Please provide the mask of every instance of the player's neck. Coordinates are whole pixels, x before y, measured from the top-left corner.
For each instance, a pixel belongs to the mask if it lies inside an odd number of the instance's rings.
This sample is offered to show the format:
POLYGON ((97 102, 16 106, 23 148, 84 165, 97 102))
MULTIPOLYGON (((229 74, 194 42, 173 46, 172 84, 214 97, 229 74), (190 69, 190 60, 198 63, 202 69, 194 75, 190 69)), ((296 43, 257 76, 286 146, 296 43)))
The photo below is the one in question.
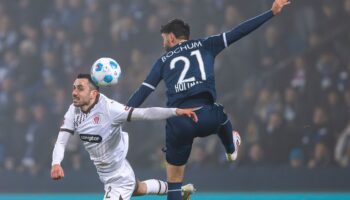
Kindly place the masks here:
POLYGON ((82 106, 81 109, 82 112, 87 113, 92 104, 91 102, 90 104, 82 106))
POLYGON ((90 111, 97 103, 99 99, 99 94, 94 98, 96 99, 92 99, 89 104, 85 105, 81 107, 81 111, 84 113, 86 113, 90 112, 90 111))
POLYGON ((185 39, 179 39, 175 41, 173 46, 175 46, 182 43, 188 41, 185 39))

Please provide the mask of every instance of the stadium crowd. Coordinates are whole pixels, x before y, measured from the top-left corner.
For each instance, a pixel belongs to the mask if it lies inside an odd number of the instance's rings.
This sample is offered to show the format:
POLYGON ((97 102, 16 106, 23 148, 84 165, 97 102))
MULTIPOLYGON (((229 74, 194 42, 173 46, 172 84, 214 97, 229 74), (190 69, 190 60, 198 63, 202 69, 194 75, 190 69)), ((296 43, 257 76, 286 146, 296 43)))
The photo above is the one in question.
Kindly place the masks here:
MULTIPOLYGON (((50 169, 52 149, 65 112, 71 102, 71 83, 79 72, 89 72, 92 62, 100 57, 112 57, 118 61, 124 71, 119 84, 102 91, 121 102, 125 102, 146 76, 153 63, 163 52, 159 30, 161 24, 175 17, 184 18, 192 27, 192 38, 208 36, 230 29, 239 23, 268 9, 271 2, 267 0, 258 1, 254 4, 244 1, 212 0, 118 0, 56 0, 52 1, 38 0, 27 0, 9 1, 1 0, 0 6, 0 170, 37 174, 43 169, 50 169)), ((254 167, 283 165, 295 168, 340 167, 350 167, 350 56, 350 28, 347 21, 350 16, 350 0, 310 0, 306 1, 293 1, 288 10, 245 38, 239 41, 219 56, 216 63, 216 81, 219 95, 218 102, 224 104, 236 128, 241 134, 243 141, 239 159, 233 167, 254 167)), ((129 158, 136 166, 162 168, 164 129, 162 123, 147 124, 135 123, 126 127, 131 139, 129 158)), ((199 142, 195 141, 188 166, 232 167, 224 162, 224 152, 216 136, 199 142)), ((73 137, 67 148, 65 166, 77 170, 82 169, 89 158, 82 148, 78 137, 73 137)), ((165 106, 165 97, 157 90, 144 105, 165 106)))

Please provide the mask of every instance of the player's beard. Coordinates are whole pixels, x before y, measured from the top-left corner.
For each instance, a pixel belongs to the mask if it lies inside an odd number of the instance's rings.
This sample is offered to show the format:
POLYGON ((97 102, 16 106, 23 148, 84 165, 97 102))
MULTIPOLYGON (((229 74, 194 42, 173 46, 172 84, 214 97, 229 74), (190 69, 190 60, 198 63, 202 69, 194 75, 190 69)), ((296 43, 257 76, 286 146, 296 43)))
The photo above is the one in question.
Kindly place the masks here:
POLYGON ((168 52, 171 48, 171 47, 170 43, 168 39, 169 38, 165 39, 163 47, 166 52, 168 52))
POLYGON ((76 97, 73 97, 73 105, 77 107, 81 106, 80 98, 76 97))
POLYGON ((82 98, 76 97, 73 96, 73 105, 76 107, 81 107, 85 105, 88 105, 88 103, 84 102, 82 98))
POLYGON ((167 53, 171 48, 169 44, 168 44, 167 43, 164 47, 164 49, 167 53))

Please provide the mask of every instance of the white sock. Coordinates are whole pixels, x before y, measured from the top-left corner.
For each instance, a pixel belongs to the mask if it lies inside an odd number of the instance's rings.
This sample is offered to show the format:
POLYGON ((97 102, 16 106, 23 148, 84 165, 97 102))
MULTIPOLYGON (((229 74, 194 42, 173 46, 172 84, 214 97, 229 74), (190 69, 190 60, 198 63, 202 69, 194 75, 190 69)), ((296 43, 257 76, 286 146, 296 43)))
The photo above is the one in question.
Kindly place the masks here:
POLYGON ((148 180, 142 181, 146 184, 147 188, 146 194, 150 194, 163 195, 167 193, 168 187, 167 183, 163 181, 154 179, 150 179, 148 180))

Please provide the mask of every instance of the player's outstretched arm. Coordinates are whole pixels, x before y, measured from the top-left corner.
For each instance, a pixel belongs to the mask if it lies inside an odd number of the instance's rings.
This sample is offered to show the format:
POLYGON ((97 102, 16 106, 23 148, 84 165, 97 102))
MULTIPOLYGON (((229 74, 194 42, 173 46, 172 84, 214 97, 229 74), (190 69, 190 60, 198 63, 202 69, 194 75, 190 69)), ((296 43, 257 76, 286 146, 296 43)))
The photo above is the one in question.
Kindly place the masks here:
POLYGON ((127 121, 138 120, 163 120, 171 117, 180 116, 185 116, 190 117, 193 121, 197 122, 198 120, 196 113, 191 109, 170 108, 155 107, 152 107, 148 108, 131 108, 128 112, 128 117, 127 121))
POLYGON ((62 167, 60 166, 62 165, 56 164, 52 166, 51 171, 51 178, 54 180, 58 180, 62 178, 64 178, 64 171, 62 167))
POLYGON ((214 49, 213 52, 215 55, 222 51, 222 50, 230 45, 236 41, 242 38, 258 28, 266 22, 272 18, 279 13, 280 13, 284 6, 290 4, 290 0, 275 0, 273 4, 271 9, 257 16, 247 20, 241 23, 237 26, 230 30, 223 33, 222 36, 213 36, 209 38, 208 39, 209 43, 211 41, 215 44, 216 44, 214 49))
POLYGON ((282 11, 283 7, 291 3, 289 0, 275 0, 273 4, 271 9, 274 15, 276 15, 280 13, 282 11))

